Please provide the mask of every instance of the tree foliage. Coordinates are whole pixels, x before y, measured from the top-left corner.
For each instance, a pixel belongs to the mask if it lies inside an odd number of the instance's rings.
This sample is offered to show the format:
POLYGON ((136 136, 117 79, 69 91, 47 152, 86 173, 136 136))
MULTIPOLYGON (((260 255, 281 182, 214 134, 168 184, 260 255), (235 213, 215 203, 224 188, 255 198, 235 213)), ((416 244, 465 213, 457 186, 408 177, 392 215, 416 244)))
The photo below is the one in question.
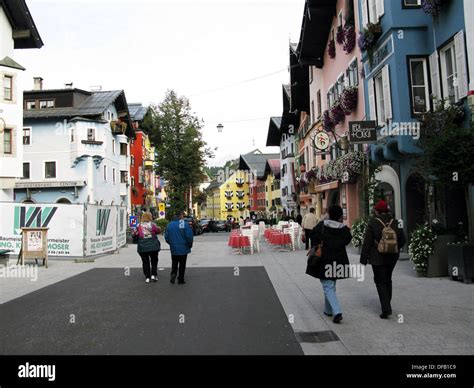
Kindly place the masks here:
POLYGON ((202 129, 203 123, 191 110, 190 103, 186 97, 178 96, 174 90, 168 90, 164 99, 159 105, 152 106, 150 116, 145 118, 144 123, 148 130, 150 138, 156 152, 156 172, 167 181, 167 193, 170 199, 171 208, 167 211, 172 214, 177 210, 187 210, 187 197, 190 188, 199 185, 204 178, 205 158, 213 156, 202 137, 202 129))

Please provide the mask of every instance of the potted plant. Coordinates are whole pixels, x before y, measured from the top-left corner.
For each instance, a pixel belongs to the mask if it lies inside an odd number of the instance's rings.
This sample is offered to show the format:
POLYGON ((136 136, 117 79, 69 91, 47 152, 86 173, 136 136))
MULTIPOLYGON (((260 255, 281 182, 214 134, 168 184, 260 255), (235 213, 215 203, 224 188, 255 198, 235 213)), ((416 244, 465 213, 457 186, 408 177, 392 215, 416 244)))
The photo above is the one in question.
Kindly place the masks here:
POLYGON ((334 59, 336 55, 336 48, 334 39, 331 39, 328 44, 328 54, 331 59, 334 59))
POLYGON ((352 24, 346 24, 344 27, 344 33, 343 50, 347 53, 345 54, 350 54, 353 50, 355 47, 356 43, 356 39, 355 26, 352 24))
POLYGON ((435 234, 428 225, 423 225, 415 229, 411 235, 410 242, 408 249, 410 257, 414 264, 414 269, 419 277, 426 276, 428 267, 428 257, 434 253, 434 243, 436 239, 436 235, 435 234))
POLYGON ((352 226, 351 230, 352 238, 352 243, 353 247, 358 249, 358 252, 360 255, 367 225, 367 220, 361 218, 356 220, 352 226))
POLYGON ((443 7, 448 1, 446 0, 422 0, 422 9, 426 14, 431 15, 433 19, 437 19, 443 7))

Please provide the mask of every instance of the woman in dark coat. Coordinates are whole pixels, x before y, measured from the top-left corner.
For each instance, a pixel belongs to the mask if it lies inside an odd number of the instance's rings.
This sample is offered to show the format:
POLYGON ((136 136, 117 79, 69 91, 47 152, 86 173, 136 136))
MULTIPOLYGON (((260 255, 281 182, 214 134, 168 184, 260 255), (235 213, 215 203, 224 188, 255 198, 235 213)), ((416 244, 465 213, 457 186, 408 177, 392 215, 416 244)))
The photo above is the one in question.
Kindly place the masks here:
POLYGON ((342 223, 343 211, 340 206, 335 205, 328 208, 329 219, 321 222, 315 227, 310 235, 311 242, 313 247, 323 242, 322 254, 322 258, 316 266, 307 265, 306 274, 320 279, 325 296, 325 303, 324 314, 328 316, 334 316, 333 323, 340 323, 342 320, 342 310, 339 304, 336 294, 336 280, 350 277, 349 270, 350 270, 348 256, 346 250, 346 246, 350 243, 352 236, 348 227, 342 223))
POLYGON ((391 301, 392 297, 392 274, 400 255, 400 251, 407 241, 401 224, 389 211, 388 205, 385 201, 381 200, 374 206, 375 216, 369 220, 366 230, 362 247, 360 261, 364 265, 371 264, 374 275, 374 279, 379 297, 382 311, 380 318, 387 319, 392 313, 391 301), (385 225, 390 225, 396 234, 397 238, 398 253, 378 253, 377 246, 382 236, 382 231, 385 225))
POLYGON ((153 219, 151 213, 147 212, 142 214, 141 221, 136 230, 134 230, 133 234, 138 237, 137 251, 142 259, 143 271, 146 279, 146 283, 150 283, 150 280, 156 283, 157 279, 158 253, 161 249, 161 245, 157 235, 161 233, 160 228, 152 221, 153 219))

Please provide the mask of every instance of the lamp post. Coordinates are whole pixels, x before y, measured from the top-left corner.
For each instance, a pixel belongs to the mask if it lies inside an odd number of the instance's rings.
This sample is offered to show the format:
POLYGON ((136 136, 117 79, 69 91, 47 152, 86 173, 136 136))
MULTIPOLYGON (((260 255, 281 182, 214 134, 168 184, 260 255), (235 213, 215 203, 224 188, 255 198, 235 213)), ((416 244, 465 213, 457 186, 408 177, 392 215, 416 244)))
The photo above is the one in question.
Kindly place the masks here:
POLYGON ((224 128, 224 127, 220 122, 217 126, 217 129, 219 133, 223 133, 222 132, 224 128))

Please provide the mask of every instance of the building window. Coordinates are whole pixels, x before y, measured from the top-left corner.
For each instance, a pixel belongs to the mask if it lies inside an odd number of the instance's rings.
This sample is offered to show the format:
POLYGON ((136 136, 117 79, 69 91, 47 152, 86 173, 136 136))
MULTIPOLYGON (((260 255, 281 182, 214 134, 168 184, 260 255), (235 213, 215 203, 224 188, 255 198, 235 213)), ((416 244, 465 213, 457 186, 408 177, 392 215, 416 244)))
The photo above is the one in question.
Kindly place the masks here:
POLYGON ((448 46, 441 50, 441 63, 442 79, 442 83, 444 98, 448 99, 449 103, 454 104, 458 99, 457 71, 456 56, 454 42, 451 42, 448 46))
POLYGON ((341 10, 338 15, 338 27, 341 27, 342 29, 343 23, 343 14, 342 10, 341 10))
POLYGON ((317 95, 317 114, 318 120, 321 116, 322 111, 321 100, 321 92, 322 91, 318 90, 317 95))
POLYGON ((4 138, 3 142, 4 148, 3 146, 4 152, 4 154, 12 154, 12 129, 10 129, 6 128, 5 130, 4 128, 4 138))
POLYGON ((133 177, 131 177, 131 187, 134 188, 135 186, 135 178, 133 177))
POLYGON ((379 74, 379 75, 375 77, 375 83, 376 103, 377 115, 379 124, 382 124, 386 122, 385 103, 383 89, 383 83, 382 74, 379 74))
POLYGON ((408 8, 412 8, 421 7, 421 0, 404 0, 403 3, 404 7, 408 8))
POLYGON ((412 112, 416 114, 424 113, 429 110, 429 94, 428 81, 427 60, 424 58, 413 58, 409 60, 410 75, 411 87, 411 92, 412 112))
POLYGON ((30 179, 30 163, 28 162, 24 162, 23 165, 23 179, 30 179))
POLYGON ((135 166, 135 160, 134 156, 131 156, 131 166, 135 166))
POLYGON ((115 154, 116 142, 113 138, 112 140, 112 152, 114 156, 115 154))
POLYGON ((54 100, 42 100, 39 105, 40 107, 40 109, 46 109, 53 108, 55 107, 55 103, 54 100))
POLYGON ((127 149, 128 148, 126 143, 120 143, 120 155, 125 156, 129 155, 128 154, 127 149))
POLYGON ((114 185, 116 182, 116 170, 117 169, 113 168, 112 173, 112 179, 114 185))
POLYGON ((355 58, 349 65, 348 70, 347 68, 346 74, 349 86, 357 86, 359 82, 358 69, 358 65, 357 58, 355 58))
POLYGON ((74 143, 75 139, 75 128, 73 125, 70 129, 70 142, 73 143, 74 143))
POLYGON ((103 167, 103 177, 104 181, 107 181, 107 167, 105 164, 103 167))
POLYGON ((362 26, 365 27, 369 22, 374 24, 378 23, 380 19, 384 13, 384 0, 361 0, 362 20, 362 26))
POLYGON ((121 170, 123 171, 120 171, 121 181, 121 183, 128 183, 128 173, 129 172, 121 170))
POLYGON ((311 120, 312 124, 315 123, 315 111, 314 100, 312 100, 311 103, 311 120))
POLYGON ((368 80, 368 94, 370 114, 370 120, 376 120, 379 125, 383 126, 388 120, 392 118, 391 89, 389 71, 389 67, 387 64, 378 75, 373 78, 368 80))
POLYGON ((337 94, 337 100, 341 96, 344 89, 344 74, 341 74, 338 79, 337 82, 336 86, 337 94))
POLYGON ((26 101, 26 110, 32 110, 36 109, 36 101, 26 101))
POLYGON ((88 128, 87 131, 87 140, 90 141, 95 141, 95 128, 88 128))
POLYGON ((23 145, 30 145, 31 143, 31 128, 24 128, 23 131, 23 145))
POLYGON ((56 162, 45 162, 45 178, 47 179, 56 178, 56 162))
POLYGON ((11 101, 13 100, 13 77, 11 76, 6 76, 5 74, 3 83, 4 87, 4 100, 11 101))

